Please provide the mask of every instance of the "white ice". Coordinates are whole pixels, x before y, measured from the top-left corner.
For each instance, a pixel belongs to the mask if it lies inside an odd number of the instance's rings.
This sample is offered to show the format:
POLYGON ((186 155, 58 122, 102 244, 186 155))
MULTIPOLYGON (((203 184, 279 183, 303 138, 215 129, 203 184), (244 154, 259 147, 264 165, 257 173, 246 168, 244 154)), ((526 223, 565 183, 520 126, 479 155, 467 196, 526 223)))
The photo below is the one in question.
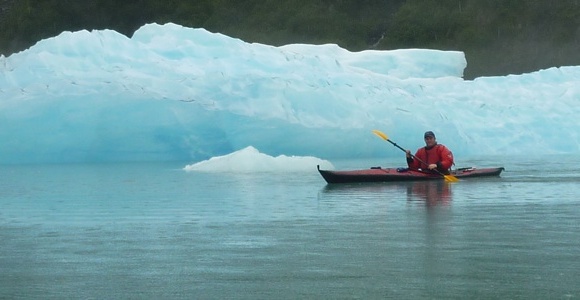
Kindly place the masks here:
POLYGON ((213 157, 208 160, 189 165, 184 168, 187 171, 212 172, 233 172, 237 173, 246 172, 277 172, 281 171, 290 172, 304 172, 313 171, 313 166, 319 165, 323 169, 334 169, 334 166, 328 161, 313 157, 298 157, 282 155, 274 157, 261 153, 251 145, 241 150, 223 156, 213 157))
POLYGON ((422 133, 427 130, 435 131, 439 142, 452 149, 457 160, 471 155, 504 154, 520 155, 580 152, 580 66, 545 69, 528 74, 478 78, 469 82, 461 77, 467 64, 463 52, 412 49, 405 50, 350 52, 335 45, 288 45, 280 47, 249 43, 223 35, 172 24, 142 26, 131 39, 111 30, 67 32, 39 42, 29 49, 0 59, 0 164, 137 161, 182 161, 193 164, 241 150, 251 146, 270 157, 316 157, 322 160, 383 157, 402 157, 403 153, 372 134, 371 129, 379 129, 404 148, 415 149, 423 144, 422 133))

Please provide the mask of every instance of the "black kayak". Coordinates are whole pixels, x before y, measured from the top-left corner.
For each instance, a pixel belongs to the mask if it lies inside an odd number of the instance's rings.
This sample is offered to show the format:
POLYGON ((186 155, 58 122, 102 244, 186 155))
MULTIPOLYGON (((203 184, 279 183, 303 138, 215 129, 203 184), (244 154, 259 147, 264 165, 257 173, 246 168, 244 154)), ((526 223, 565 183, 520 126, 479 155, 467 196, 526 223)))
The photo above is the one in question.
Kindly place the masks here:
MULTIPOLYGON (((415 170, 411 170, 406 168, 389 168, 373 167, 369 169, 357 170, 336 171, 328 170, 322 170, 317 166, 319 172, 327 183, 354 183, 377 182, 389 182, 412 181, 435 180, 444 180, 444 177, 440 174, 415 170)), ((460 168, 452 171, 449 173, 459 179, 499 176, 504 169, 503 167, 485 168, 460 168)))

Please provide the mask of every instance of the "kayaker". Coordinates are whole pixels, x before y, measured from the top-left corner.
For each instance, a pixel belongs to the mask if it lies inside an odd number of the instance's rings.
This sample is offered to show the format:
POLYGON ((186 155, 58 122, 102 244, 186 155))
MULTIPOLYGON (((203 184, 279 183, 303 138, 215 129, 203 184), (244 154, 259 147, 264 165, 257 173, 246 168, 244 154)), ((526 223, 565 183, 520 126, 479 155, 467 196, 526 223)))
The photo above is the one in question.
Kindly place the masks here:
POLYGON ((432 170, 436 169, 443 174, 449 174, 449 170, 454 163, 453 154, 446 146, 437 143, 435 135, 431 130, 424 133, 424 139, 426 146, 418 149, 415 154, 416 159, 412 157, 410 150, 406 150, 406 156, 408 167, 411 169, 432 170))

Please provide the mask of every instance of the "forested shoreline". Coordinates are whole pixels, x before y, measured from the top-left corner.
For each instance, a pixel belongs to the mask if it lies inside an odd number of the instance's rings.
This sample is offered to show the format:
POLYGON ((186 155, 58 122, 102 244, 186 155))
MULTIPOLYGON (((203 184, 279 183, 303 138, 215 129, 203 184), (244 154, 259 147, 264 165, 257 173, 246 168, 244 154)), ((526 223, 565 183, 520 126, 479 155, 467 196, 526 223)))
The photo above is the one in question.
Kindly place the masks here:
POLYGON ((0 53, 6 56, 28 48, 39 40, 57 35, 64 31, 112 29, 130 37, 136 29, 147 23, 164 23, 171 22, 189 27, 202 28, 251 42, 256 42, 278 46, 293 43, 325 44, 334 43, 351 51, 420 48, 464 51, 469 62, 464 77, 468 79, 483 76, 518 74, 546 68, 570 65, 580 65, 580 0, 436 0, 285 0, 194 0, 129 0, 125 1, 103 0, 82 1, 70 0, 0 0, 0 53))

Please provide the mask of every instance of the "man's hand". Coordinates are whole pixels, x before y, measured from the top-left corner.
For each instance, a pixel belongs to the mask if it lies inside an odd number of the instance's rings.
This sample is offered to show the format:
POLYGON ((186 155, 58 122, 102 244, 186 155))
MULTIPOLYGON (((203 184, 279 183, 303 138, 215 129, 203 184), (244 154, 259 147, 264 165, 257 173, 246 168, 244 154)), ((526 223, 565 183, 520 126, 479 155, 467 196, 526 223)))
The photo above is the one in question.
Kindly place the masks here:
POLYGON ((429 170, 432 170, 437 168, 437 164, 431 164, 428 166, 429 170))

